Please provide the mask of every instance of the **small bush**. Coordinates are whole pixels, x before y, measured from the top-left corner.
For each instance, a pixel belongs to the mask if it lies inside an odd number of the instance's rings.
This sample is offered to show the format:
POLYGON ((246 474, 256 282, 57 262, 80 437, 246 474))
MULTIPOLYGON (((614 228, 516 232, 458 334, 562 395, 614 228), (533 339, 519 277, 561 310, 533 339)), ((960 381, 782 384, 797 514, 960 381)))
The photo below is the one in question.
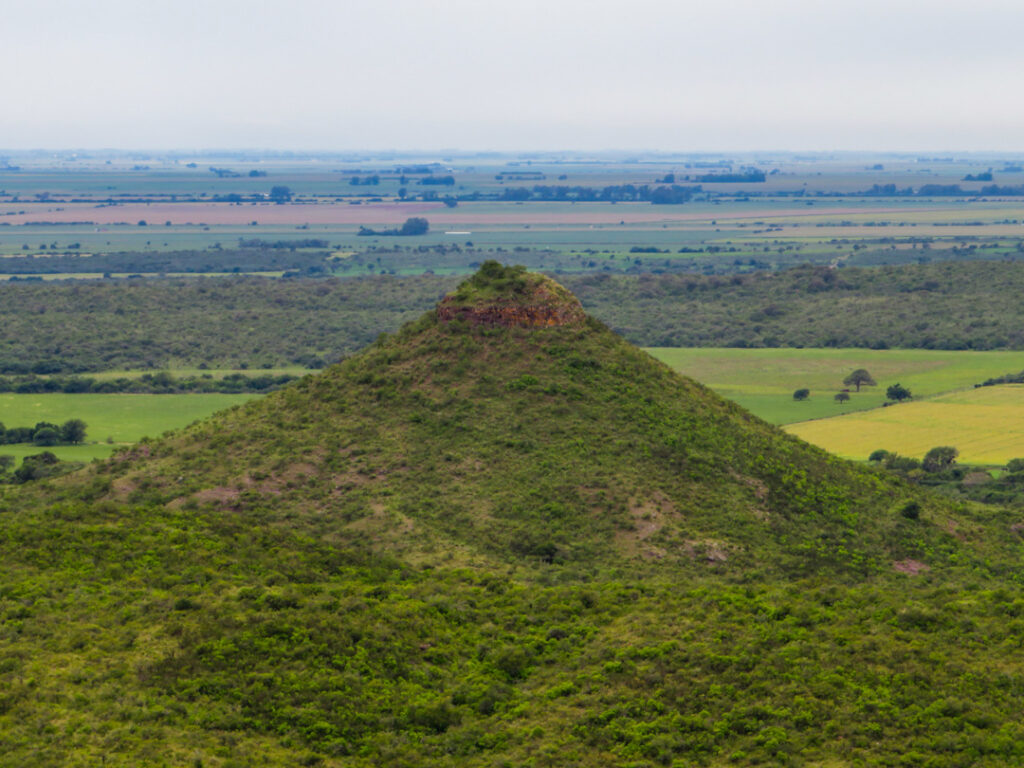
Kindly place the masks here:
POLYGON ((903 507, 900 511, 901 516, 907 519, 914 520, 919 519, 921 510, 919 502, 915 501, 911 501, 906 504, 903 507))

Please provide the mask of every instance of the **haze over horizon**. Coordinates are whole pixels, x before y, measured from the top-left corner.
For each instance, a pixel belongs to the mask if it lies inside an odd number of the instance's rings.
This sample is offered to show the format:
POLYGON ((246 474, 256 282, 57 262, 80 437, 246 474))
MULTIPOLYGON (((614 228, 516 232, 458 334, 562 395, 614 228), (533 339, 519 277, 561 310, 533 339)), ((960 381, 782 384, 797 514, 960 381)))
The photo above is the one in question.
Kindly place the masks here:
POLYGON ((298 150, 478 150, 837 151, 1024 151, 1024 105, 1015 96, 1016 75, 1024 65, 1017 39, 1024 26, 1024 6, 1002 0, 972 3, 867 0, 856 7, 792 0, 768 4, 747 0, 678 4, 661 0, 638 0, 633 3, 523 0, 514 4, 477 0, 384 0, 370 5, 303 0, 291 3, 104 0, 84 6, 65 0, 43 0, 5 10, 5 45, 0 50, 10 108, 0 115, 0 146, 10 150, 49 147, 145 149, 203 147, 276 148, 298 150))

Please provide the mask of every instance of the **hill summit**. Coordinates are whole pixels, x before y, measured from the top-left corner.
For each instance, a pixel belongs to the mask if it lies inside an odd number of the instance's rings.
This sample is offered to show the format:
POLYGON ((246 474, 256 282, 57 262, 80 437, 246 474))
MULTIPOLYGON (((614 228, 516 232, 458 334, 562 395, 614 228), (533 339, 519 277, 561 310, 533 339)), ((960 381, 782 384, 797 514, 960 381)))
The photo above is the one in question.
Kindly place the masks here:
POLYGON ((0 732, 9 765, 428 766, 915 765, 1013 765, 1024 759, 1024 672, 1020 661, 1019 514, 959 507, 812 448, 670 370, 581 312, 574 298, 548 278, 488 262, 433 311, 349 359, 276 392, 52 482, 0 490, 0 732))
POLYGON ((457 289, 442 300, 436 311, 439 319, 446 322, 461 319, 475 325, 537 327, 581 325, 587 317, 578 299, 554 280, 537 273, 528 273, 524 266, 506 267, 492 260, 483 264, 477 273, 459 285, 457 289))

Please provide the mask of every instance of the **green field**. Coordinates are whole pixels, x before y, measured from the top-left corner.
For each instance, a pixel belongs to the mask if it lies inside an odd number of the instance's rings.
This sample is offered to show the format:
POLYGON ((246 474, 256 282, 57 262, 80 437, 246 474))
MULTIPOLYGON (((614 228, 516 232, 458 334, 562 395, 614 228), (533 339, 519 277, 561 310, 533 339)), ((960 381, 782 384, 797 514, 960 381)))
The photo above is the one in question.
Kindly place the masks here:
POLYGON ((883 449, 919 459, 935 446, 955 446, 960 452, 959 461, 965 463, 1001 465, 1014 458, 1024 457, 1024 385, 1002 385, 952 393, 923 401, 905 403, 887 408, 790 425, 787 431, 842 457, 864 460, 875 450, 883 449))
MULTIPOLYGON (((258 395, 194 394, 172 395, 98 394, 0 394, 0 422, 9 427, 30 426, 42 421, 60 424, 72 418, 80 418, 88 424, 86 444, 78 446, 59 446, 51 449, 61 460, 86 461, 107 456, 120 445, 133 443, 145 436, 154 437, 248 400, 258 395)), ((42 448, 26 444, 0 445, 0 453, 19 457, 39 452, 42 448)))
POLYGON ((1024 351, 877 350, 855 349, 794 349, 648 348, 648 352, 674 369, 695 379, 774 424, 788 424, 878 408, 884 403, 886 386, 899 382, 909 388, 917 398, 928 397, 968 388, 989 378, 1024 370, 1024 351), (841 406, 832 398, 843 386, 843 378, 856 368, 867 368, 879 385, 849 392, 851 400, 841 406), (793 401, 792 394, 798 387, 811 389, 811 398, 802 402, 793 401))

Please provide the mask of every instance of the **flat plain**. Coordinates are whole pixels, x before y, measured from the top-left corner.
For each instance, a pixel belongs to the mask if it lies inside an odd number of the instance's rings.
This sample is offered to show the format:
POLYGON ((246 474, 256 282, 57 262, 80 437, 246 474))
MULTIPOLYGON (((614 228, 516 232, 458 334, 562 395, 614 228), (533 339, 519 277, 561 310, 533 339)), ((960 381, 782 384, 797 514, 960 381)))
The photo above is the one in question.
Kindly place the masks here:
MULTIPOLYGON (((48 449, 61 459, 72 461, 87 461, 108 456, 119 447, 136 442, 145 436, 156 437, 169 430, 179 428, 217 412, 245 402, 255 396, 251 394, 179 394, 157 395, 135 394, 6 394, 0 394, 0 421, 7 427, 33 426, 42 421, 59 424, 78 417, 87 423, 86 443, 78 446, 56 446, 48 449)), ((31 444, 0 445, 0 454, 12 455, 20 460, 26 455, 38 453, 44 449, 31 444)))
POLYGON ((848 413, 880 408, 886 400, 885 391, 890 384, 901 383, 919 398, 927 398, 957 390, 969 390, 987 379, 1024 370, 1024 351, 884 350, 850 349, 793 349, 649 348, 651 354, 674 369, 695 379, 773 424, 785 424, 833 417, 848 413), (867 369, 875 378, 877 386, 865 386, 858 392, 842 383, 847 375, 859 368, 867 369), (811 389, 810 397, 803 401, 793 400, 793 392, 801 388, 811 389), (840 406, 833 398, 840 390, 849 390, 850 400, 840 406))
POLYGON ((953 446, 959 450, 959 462, 970 464, 1003 465, 1011 459, 1024 457, 1024 385, 1002 385, 952 393, 919 402, 907 402, 889 407, 790 425, 786 428, 788 432, 840 456, 864 461, 874 450, 883 449, 917 459, 936 446, 953 446))

